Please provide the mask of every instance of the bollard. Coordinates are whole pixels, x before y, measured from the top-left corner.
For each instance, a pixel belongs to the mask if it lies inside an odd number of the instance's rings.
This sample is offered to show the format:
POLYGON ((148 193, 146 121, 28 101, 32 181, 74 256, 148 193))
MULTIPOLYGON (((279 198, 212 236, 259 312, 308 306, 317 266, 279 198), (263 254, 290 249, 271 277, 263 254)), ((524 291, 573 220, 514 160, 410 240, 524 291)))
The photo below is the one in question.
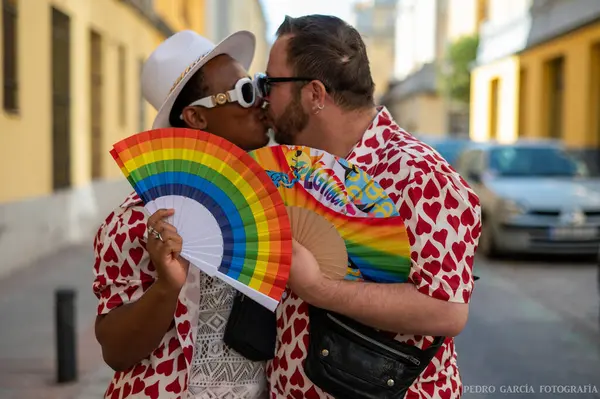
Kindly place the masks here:
POLYGON ((75 311, 75 299, 76 293, 74 289, 59 289, 55 291, 56 343, 57 369, 57 382, 62 383, 71 382, 77 380, 77 362, 76 345, 77 333, 75 311))

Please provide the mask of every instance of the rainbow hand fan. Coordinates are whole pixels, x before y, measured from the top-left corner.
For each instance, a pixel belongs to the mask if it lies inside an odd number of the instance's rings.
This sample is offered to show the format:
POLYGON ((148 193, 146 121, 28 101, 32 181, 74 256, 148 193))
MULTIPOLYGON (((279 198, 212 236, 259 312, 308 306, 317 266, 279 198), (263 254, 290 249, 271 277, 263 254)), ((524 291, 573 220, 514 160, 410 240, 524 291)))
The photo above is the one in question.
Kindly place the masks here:
MULTIPOLYGON (((274 146, 260 149, 249 153, 267 172, 279 190, 286 206, 304 208, 325 218, 335 227, 345 242, 348 256, 348 263, 344 274, 346 279, 363 279, 371 281, 386 283, 406 281, 411 265, 409 240, 403 220, 399 215, 393 202, 378 183, 365 172, 344 159, 313 148, 298 146, 274 146)), ((302 219, 308 217, 303 213, 290 214, 293 233, 295 238, 298 227, 306 224, 302 219)), ((320 254, 313 252, 316 258, 320 261, 320 254)))
POLYGON ((197 130, 168 128, 142 132, 114 144, 111 154, 151 215, 162 207, 175 209, 174 217, 168 221, 176 227, 183 240, 182 256, 207 274, 219 278, 272 311, 277 307, 289 276, 292 248, 291 229, 285 206, 279 193, 266 172, 246 152, 222 138, 197 130))

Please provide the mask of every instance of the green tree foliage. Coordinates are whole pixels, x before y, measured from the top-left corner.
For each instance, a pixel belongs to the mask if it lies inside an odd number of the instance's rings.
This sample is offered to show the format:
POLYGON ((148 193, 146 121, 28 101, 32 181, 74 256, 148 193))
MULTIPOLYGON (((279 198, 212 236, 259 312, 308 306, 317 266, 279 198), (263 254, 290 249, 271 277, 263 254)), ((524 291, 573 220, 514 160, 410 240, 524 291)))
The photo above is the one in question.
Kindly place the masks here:
POLYGON ((476 59, 479 40, 479 35, 472 35, 470 36, 465 36, 452 43, 447 49, 445 56, 439 69, 439 77, 440 89, 444 95, 455 101, 468 104, 470 100, 470 69, 472 64, 476 59))

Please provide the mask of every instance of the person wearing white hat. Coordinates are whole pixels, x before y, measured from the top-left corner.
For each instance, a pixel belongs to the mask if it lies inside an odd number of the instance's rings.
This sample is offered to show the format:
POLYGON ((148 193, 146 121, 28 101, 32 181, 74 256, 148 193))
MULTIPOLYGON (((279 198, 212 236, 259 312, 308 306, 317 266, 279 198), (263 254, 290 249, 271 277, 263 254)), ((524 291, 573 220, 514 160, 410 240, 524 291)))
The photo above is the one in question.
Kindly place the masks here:
MULTIPOLYGON (((228 347, 222 340, 236 291, 219 280, 213 279, 201 272, 179 256, 182 241, 175 228, 162 219, 173 214, 173 210, 160 210, 148 218, 139 197, 134 193, 106 219, 100 228, 94 242, 96 259, 93 289, 99 300, 96 333, 106 363, 116 372, 105 394, 105 398, 250 398, 264 398, 268 396, 264 362, 250 361, 228 347)), ((144 97, 158 110, 152 128, 183 127, 203 130, 220 136, 248 151, 265 146, 268 142, 267 129, 255 87, 247 72, 254 56, 255 40, 253 33, 245 31, 236 32, 216 45, 193 31, 182 31, 167 39, 147 59, 142 72, 142 89, 144 97)))

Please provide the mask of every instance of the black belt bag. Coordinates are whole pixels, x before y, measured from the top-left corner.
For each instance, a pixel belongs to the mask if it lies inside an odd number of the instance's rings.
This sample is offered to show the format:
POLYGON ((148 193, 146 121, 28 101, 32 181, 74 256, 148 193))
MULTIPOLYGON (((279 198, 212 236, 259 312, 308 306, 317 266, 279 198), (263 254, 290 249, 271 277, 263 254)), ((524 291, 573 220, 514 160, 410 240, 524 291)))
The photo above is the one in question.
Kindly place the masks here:
POLYGON ((332 312, 309 306, 310 326, 310 338, 307 358, 304 364, 305 373, 312 382, 324 391, 337 398, 344 399, 389 399, 404 398, 407 390, 425 369, 433 358, 444 341, 444 337, 436 337, 432 345, 425 350, 400 342, 354 320, 332 312))
POLYGON ((223 340, 228 346, 236 351, 246 358, 253 361, 264 361, 272 359, 274 357, 276 345, 276 315, 266 308, 253 300, 238 292, 237 292, 226 327, 223 340))

